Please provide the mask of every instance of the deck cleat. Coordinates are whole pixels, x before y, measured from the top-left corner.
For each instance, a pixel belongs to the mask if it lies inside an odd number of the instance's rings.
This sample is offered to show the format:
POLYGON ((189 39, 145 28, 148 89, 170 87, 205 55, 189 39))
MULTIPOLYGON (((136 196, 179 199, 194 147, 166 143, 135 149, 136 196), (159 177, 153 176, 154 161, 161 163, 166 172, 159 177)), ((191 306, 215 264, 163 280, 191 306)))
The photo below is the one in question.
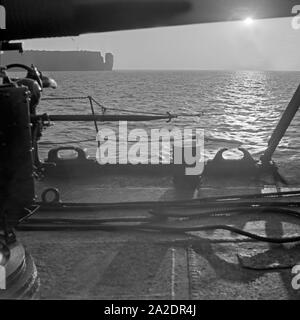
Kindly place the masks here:
POLYGON ((258 161, 254 160, 250 153, 246 149, 240 148, 237 149, 243 153, 243 157, 240 159, 225 159, 223 155, 229 149, 224 148, 219 150, 213 159, 208 161, 203 172, 203 176, 212 177, 226 177, 239 176, 237 177, 246 176, 252 176, 257 174, 258 166, 258 161))
POLYGON ((284 178, 279 175, 278 169, 275 163, 271 161, 267 163, 263 163, 259 160, 255 160, 252 156, 246 149, 242 148, 237 149, 243 153, 243 157, 239 159, 228 159, 224 158, 223 154, 229 149, 224 148, 219 150, 213 159, 208 161, 203 172, 202 179, 215 179, 244 180, 242 181, 248 180, 250 181, 255 180, 260 181, 258 180, 268 179, 269 176, 276 181, 285 182, 284 178))

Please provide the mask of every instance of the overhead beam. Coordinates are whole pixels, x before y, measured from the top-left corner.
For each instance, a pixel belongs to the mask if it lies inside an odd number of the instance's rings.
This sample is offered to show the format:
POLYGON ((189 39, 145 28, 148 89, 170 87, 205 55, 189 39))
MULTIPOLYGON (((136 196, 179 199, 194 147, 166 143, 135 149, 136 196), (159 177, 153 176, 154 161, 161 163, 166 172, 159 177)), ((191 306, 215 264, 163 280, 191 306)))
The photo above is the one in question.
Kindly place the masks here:
POLYGON ((284 17, 295 15, 292 11, 295 5, 299 5, 299 0, 0 0, 0 4, 6 9, 6 30, 0 30, 0 40, 14 40, 49 37, 74 36, 85 33, 100 32, 154 27, 226 21, 242 20, 249 16, 258 19, 284 17))

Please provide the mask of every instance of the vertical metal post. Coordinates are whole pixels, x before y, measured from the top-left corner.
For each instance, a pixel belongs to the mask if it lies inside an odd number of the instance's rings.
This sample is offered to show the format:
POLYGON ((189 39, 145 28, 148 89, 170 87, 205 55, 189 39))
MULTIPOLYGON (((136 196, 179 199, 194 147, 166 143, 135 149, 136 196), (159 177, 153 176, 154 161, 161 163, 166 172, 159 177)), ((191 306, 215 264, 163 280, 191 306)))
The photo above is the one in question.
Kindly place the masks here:
POLYGON ((282 115, 282 116, 273 133, 268 143, 268 147, 264 153, 261 158, 262 163, 266 163, 270 161, 273 155, 281 140, 285 134, 288 128, 295 116, 300 106, 300 85, 299 85, 295 93, 288 106, 282 115))

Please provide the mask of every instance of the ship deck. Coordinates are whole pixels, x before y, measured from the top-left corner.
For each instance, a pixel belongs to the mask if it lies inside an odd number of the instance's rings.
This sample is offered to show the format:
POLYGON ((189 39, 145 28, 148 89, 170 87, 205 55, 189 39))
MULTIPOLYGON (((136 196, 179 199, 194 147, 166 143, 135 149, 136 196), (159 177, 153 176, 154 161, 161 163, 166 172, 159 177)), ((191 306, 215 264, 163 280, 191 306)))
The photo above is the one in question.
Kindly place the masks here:
MULTIPOLYGON (((18 237, 34 258, 41 282, 39 297, 43 299, 172 299, 300 299, 300 291, 294 290, 291 283, 293 276, 291 270, 300 260, 300 244, 270 244, 259 242, 225 231, 208 231, 170 234, 164 232, 116 231, 18 231, 18 237)), ((41 191, 50 186, 59 188, 62 201, 73 202, 112 202, 174 200, 198 198, 212 196, 246 194, 287 190, 271 181, 258 182, 241 181, 234 183, 219 182, 220 185, 205 183, 196 190, 174 188, 172 178, 167 176, 155 177, 151 176, 111 175, 86 179, 79 178, 61 181, 57 179, 46 179, 36 184, 39 198, 41 191)), ((243 214, 232 217, 204 217, 194 222, 202 225, 221 224, 229 224, 250 232, 271 237, 293 236, 300 233, 300 220, 294 217, 287 217, 277 214, 256 214, 248 215, 243 214)), ((148 209, 123 210, 119 208, 115 210, 60 212, 52 211, 42 212, 32 218, 81 218, 92 219, 108 217, 146 217, 150 214, 148 209)), ((182 221, 182 226, 189 222, 182 221)))

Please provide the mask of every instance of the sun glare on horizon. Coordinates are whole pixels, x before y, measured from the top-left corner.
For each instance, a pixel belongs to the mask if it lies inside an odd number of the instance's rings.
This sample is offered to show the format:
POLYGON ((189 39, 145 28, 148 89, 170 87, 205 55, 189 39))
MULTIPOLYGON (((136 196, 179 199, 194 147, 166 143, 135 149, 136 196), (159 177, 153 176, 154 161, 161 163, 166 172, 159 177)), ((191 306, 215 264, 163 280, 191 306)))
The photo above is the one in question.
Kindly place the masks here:
POLYGON ((247 17, 244 21, 243 19, 244 24, 248 26, 252 25, 254 22, 253 18, 251 17, 247 17))

